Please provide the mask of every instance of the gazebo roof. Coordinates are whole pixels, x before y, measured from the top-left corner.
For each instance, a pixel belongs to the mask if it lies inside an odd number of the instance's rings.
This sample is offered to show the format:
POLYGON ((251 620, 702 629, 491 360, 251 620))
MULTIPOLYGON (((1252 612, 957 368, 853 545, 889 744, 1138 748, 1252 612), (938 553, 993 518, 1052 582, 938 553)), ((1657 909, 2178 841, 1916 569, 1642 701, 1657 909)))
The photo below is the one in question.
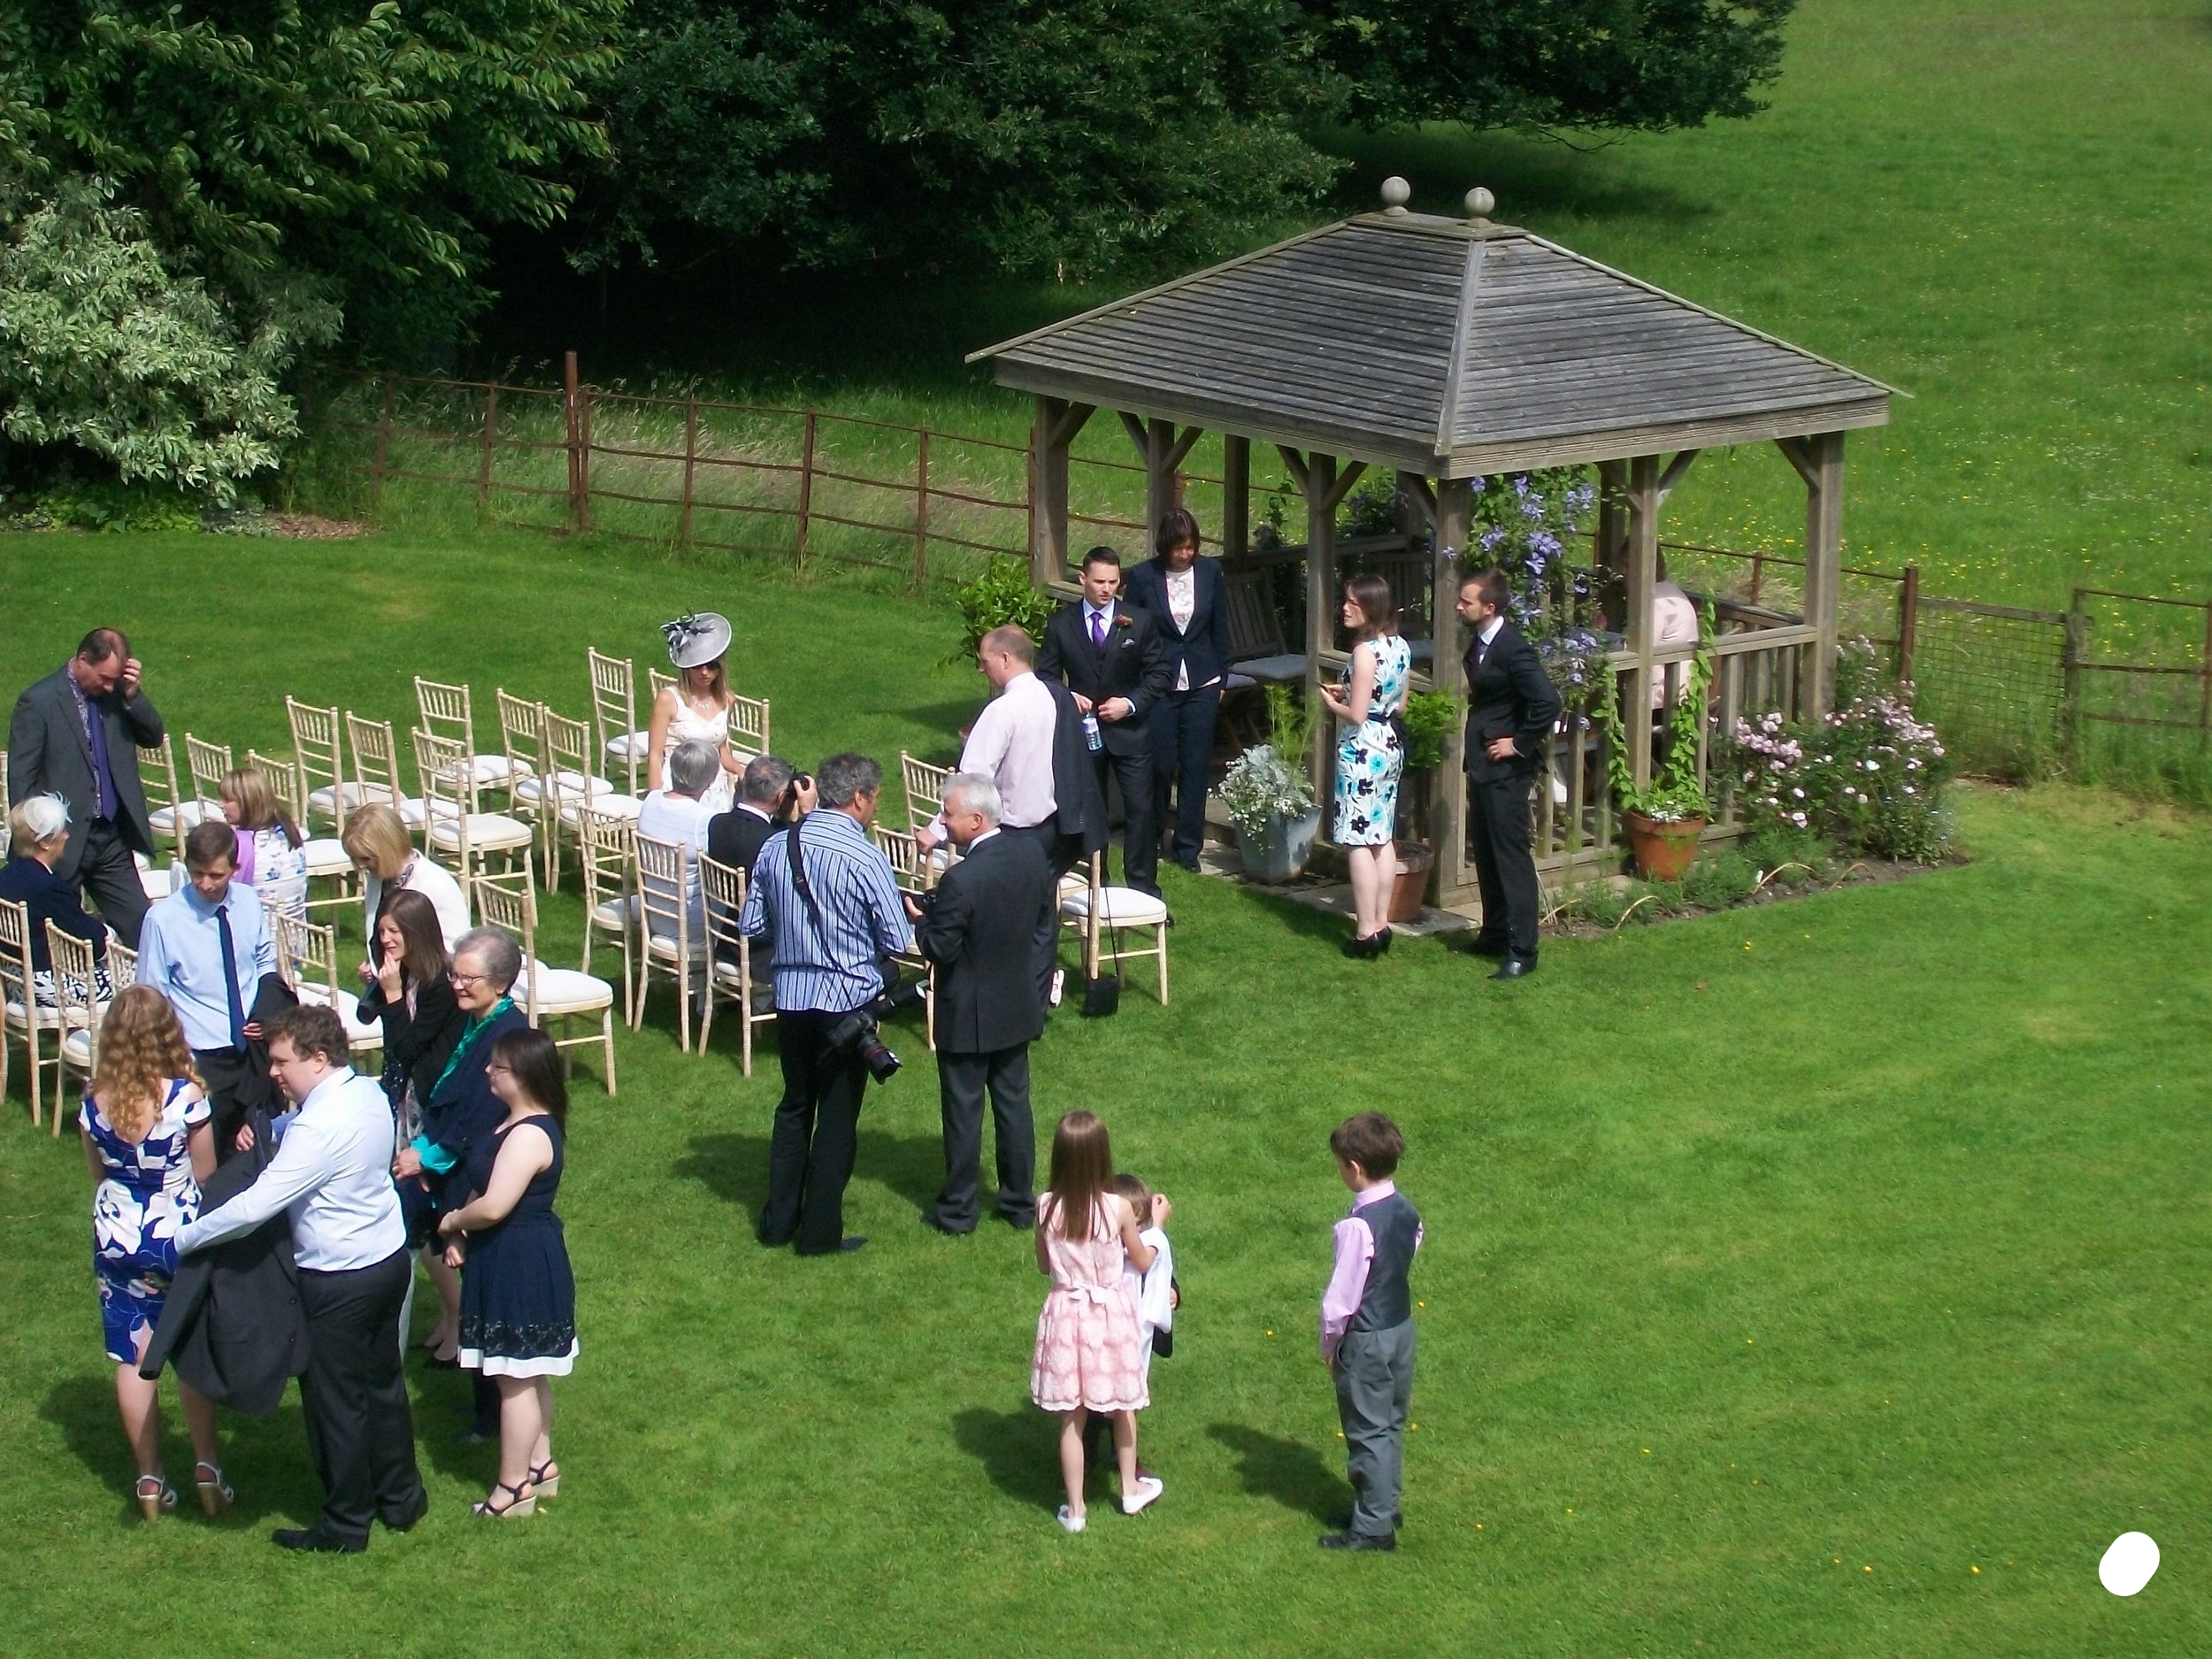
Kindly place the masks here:
POLYGON ((1511 226, 1398 212, 1371 213, 1330 225, 972 354, 995 360, 997 382, 1023 390, 1452 478, 1886 424, 1891 388, 1511 226))

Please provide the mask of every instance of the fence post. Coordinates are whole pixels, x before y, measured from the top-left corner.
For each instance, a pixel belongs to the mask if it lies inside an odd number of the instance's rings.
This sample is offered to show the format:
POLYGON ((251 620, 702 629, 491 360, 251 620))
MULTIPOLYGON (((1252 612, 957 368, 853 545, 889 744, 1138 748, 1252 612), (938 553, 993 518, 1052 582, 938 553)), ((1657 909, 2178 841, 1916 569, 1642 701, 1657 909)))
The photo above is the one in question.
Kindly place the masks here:
POLYGON ((591 507, 591 467, 593 436, 593 404, 588 388, 580 388, 579 399, 580 436, 579 455, 580 483, 578 502, 580 530, 588 534, 592 527, 591 507))
POLYGON ((2062 649, 2062 695, 2060 737, 2070 761, 2077 758, 2080 718, 2081 682, 2078 665, 2087 655, 2088 618, 2085 590, 2076 588, 2064 621, 2062 649))
POLYGON ((2205 605, 2206 614, 2205 641, 2200 661, 2200 672, 2203 679, 2200 699, 2200 730, 2212 730, 2212 602, 2205 605))
POLYGON ((580 529, 582 521, 582 482, 578 360, 576 353, 572 349, 564 354, 564 406, 568 466, 569 520, 571 531, 580 529))
POLYGON ((796 536, 795 545, 795 575, 803 573, 810 520, 811 497, 816 452, 818 426, 816 411, 809 406, 803 412, 803 438, 796 536))
POLYGON ((679 540, 681 546, 688 548, 692 541, 693 504, 697 442, 698 403, 695 395, 687 398, 685 450, 679 540))
POLYGON ((916 508, 914 588, 918 592, 926 584, 929 511, 929 431, 926 426, 918 430, 916 508))
POLYGON ((1916 641, 1916 626, 1919 598, 1919 571, 1916 564, 1904 567, 1899 598, 1899 636, 1897 676, 1901 684, 1910 685, 1913 678, 1913 661, 1916 641))
POLYGON ((393 419, 395 400, 395 378, 388 373, 385 379, 373 466, 372 506, 380 502, 380 493, 387 470, 388 442, 393 419))
POLYGON ((1764 567, 1764 553, 1763 549, 1754 550, 1748 602, 1755 606, 1759 601, 1764 567))
POLYGON ((480 511, 488 507, 489 488, 493 468, 498 403, 498 385, 493 382, 487 389, 485 415, 477 493, 480 511))

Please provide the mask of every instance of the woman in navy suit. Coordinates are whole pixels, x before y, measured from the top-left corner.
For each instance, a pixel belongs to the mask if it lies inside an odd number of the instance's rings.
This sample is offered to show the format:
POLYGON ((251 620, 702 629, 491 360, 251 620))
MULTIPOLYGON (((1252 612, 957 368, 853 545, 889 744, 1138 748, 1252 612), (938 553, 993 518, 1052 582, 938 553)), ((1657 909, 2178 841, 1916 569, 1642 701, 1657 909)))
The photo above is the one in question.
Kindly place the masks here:
POLYGON ((1224 581, 1217 561, 1199 557, 1200 527, 1189 511, 1178 507, 1165 514, 1157 530, 1156 557, 1140 565, 1130 573, 1124 602, 1153 616, 1164 640, 1173 674, 1171 689, 1155 703, 1149 719, 1158 824, 1173 826, 1172 861, 1195 872, 1202 842, 1207 772, 1213 746, 1215 724, 1230 655, 1229 623, 1224 581), (1171 818, 1170 793, 1177 797, 1171 818))

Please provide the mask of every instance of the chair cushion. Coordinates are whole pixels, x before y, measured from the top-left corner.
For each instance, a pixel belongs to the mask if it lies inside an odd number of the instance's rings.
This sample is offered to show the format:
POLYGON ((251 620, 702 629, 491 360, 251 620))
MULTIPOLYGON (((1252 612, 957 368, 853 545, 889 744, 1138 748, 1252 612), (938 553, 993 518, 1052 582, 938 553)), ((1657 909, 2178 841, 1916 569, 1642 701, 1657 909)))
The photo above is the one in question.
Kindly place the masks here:
MULTIPOLYGON (((589 804, 594 810, 603 815, 634 822, 641 812, 642 802, 639 797, 626 794, 611 792, 592 795, 589 804)), ((580 802, 563 798, 559 807, 559 815, 563 826, 572 828, 580 826, 581 822, 580 802)))
POLYGON ((1259 681, 1284 682, 1303 679, 1308 666, 1308 658, 1302 653, 1286 653, 1233 663, 1232 667, 1235 672, 1259 681))
POLYGON ((557 1014, 593 1011, 611 1006, 616 994, 611 983, 578 971, 554 967, 541 962, 534 964, 518 980, 514 992, 517 1001, 526 1005, 533 977, 536 979, 538 1005, 541 1012, 557 1014))
MULTIPOLYGON (((613 785, 606 779, 563 769, 551 780, 550 794, 564 802, 613 794, 613 785)), ((516 800, 534 803, 549 792, 546 779, 526 775, 515 781, 514 792, 516 800)))
POLYGON ((151 828, 158 833, 188 833, 203 821, 221 818, 220 803, 204 800, 188 800, 174 806, 157 809, 150 814, 149 821, 151 828))
MULTIPOLYGON (((466 827, 470 847, 475 851, 493 851, 531 846, 535 837, 532 828, 515 818, 498 814, 480 813, 468 815, 466 827)), ((453 816, 441 815, 427 826, 426 838, 433 849, 457 851, 461 842, 461 823, 453 816)))
MULTIPOLYGON (((1125 887, 1106 887, 1102 891, 1101 921, 1114 926, 1156 926, 1164 924, 1169 911, 1163 899, 1125 887)), ((1061 910, 1064 915, 1088 918, 1091 898, 1087 887, 1062 898, 1061 910)))
POLYGON ((349 813, 369 797, 370 791, 359 782, 349 782, 333 787, 325 787, 311 791, 306 800, 311 815, 334 817, 349 813))
POLYGON ((649 732, 641 731, 610 737, 604 746, 604 753, 610 759, 626 762, 633 757, 642 761, 649 751, 649 732))
MULTIPOLYGON (((673 935, 649 934, 645 941, 646 953, 656 962, 672 964, 678 959, 678 941, 673 935)), ((709 941, 695 936, 688 941, 692 963, 695 965, 709 955, 709 941)))
MULTIPOLYGON (((63 1028, 63 1018, 58 1009, 42 1006, 37 1009, 37 1025, 41 1031, 58 1031, 63 1028)), ((19 1030, 26 1028, 24 1003, 17 1001, 8 1001, 4 1006, 4 1018, 7 1025, 19 1030)))
MULTIPOLYGON (((349 1044, 355 1048, 381 1048, 383 1041, 381 1022, 363 1022, 358 1014, 358 998, 352 994, 340 989, 336 994, 335 1008, 345 1028, 349 1044)), ((302 1003, 315 1006, 333 1006, 329 988, 317 982, 303 980, 298 985, 297 994, 302 1003)))
POLYGON ((639 902, 635 895, 628 897, 602 901, 592 908, 588 918, 593 926, 611 929, 624 929, 634 925, 639 911, 639 902))
POLYGON ((354 871, 354 862, 340 840, 327 838, 306 840, 302 848, 307 873, 311 878, 349 875, 354 871))
POLYGON ((62 1036, 59 1046, 62 1056, 68 1064, 82 1069, 88 1069, 92 1062, 91 1033, 81 1026, 67 1030, 62 1036))
POLYGON ((141 885, 149 900, 157 902, 168 896, 176 885, 173 866, 158 870, 142 867, 138 871, 141 885))
POLYGON ((1233 691, 1255 687, 1259 683, 1249 675, 1232 672, 1225 676, 1225 690, 1233 691))

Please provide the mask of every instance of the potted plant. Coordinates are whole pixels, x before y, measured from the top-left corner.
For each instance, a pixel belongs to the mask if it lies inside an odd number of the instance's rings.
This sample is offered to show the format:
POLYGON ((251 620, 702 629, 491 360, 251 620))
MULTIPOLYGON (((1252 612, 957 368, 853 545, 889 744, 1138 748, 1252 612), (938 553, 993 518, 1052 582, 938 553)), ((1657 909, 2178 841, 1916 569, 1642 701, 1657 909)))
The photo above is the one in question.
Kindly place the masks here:
POLYGON ((1607 738, 1609 780, 1626 830, 1638 874, 1651 881, 1679 881, 1694 858, 1700 840, 1712 816, 1711 803, 1698 777, 1697 757, 1705 694, 1712 675, 1712 619, 1709 605, 1702 615, 1697 649, 1686 683, 1670 717, 1664 754, 1655 767, 1649 783, 1639 788, 1630 770, 1617 695, 1602 693, 1594 699, 1593 719, 1607 738))
POLYGON ((1315 717, 1308 699, 1286 687, 1271 684, 1267 688, 1271 721, 1270 740, 1244 750, 1230 766, 1218 792, 1236 832, 1248 878, 1268 882, 1283 882, 1303 873, 1319 829, 1321 816, 1305 766, 1315 717))

